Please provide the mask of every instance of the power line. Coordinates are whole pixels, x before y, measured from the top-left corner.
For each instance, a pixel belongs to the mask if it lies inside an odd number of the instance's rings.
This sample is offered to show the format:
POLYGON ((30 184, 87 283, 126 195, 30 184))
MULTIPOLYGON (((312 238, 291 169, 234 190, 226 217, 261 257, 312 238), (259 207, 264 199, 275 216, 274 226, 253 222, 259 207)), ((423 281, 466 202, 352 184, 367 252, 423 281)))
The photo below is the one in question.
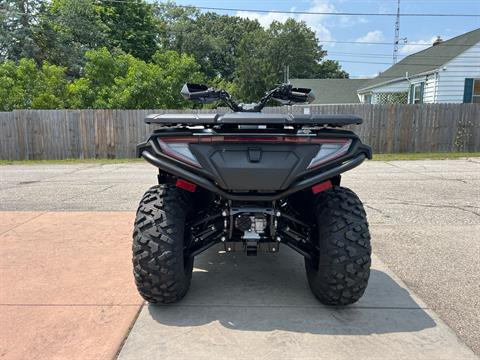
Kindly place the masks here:
MULTIPOLYGON (((346 44, 372 45, 385 45, 392 46, 392 43, 388 42, 380 42, 360 41, 356 40, 354 41, 350 41, 332 40, 316 39, 320 43, 346 44)), ((480 43, 470 44, 450 44, 446 42, 450 40, 446 40, 438 45, 440 46, 467 47, 480 46, 480 43)), ((165 33, 176 35, 187 35, 190 33, 186 30, 168 29, 165 33)), ((412 43, 406 42, 401 46, 418 46, 426 48, 431 47, 434 43, 412 43)), ((102 0, 105 1, 122 1, 120 0, 102 0)))
MULTIPOLYGON (((329 12, 307 11, 295 11, 273 10, 251 9, 230 8, 218 7, 210 7, 187 5, 176 5, 174 6, 185 8, 190 8, 194 7, 201 10, 222 11, 246 12, 269 13, 301 15, 318 15, 341 16, 393 16, 397 17, 397 13, 370 13, 348 12, 329 12)), ((428 13, 404 13, 399 16, 406 17, 480 17, 480 14, 450 14, 428 13)), ((121 0, 101 0, 108 2, 126 2, 121 0)))
MULTIPOLYGON (((421 2, 428 3, 446 3, 451 4, 453 0, 401 0, 404 2, 412 2, 417 3, 421 2)), ((398 0, 355 0, 355 2, 382 3, 389 2, 395 2, 398 0)), ((469 2, 476 3, 479 1, 477 0, 456 0, 454 1, 458 3, 458 2, 469 3, 469 2)), ((273 1, 278 2, 278 0, 268 0, 269 1, 273 1)))
MULTIPOLYGON (((347 41, 327 40, 319 40, 320 43, 328 43, 349 44, 355 44, 376 45, 387 45, 391 47, 392 43, 384 42, 375 42, 353 41, 347 41)), ((479 44, 452 44, 442 43, 441 46, 457 46, 464 47, 479 46, 479 44)), ((428 47, 433 45, 433 43, 427 43, 423 44, 417 43, 406 43, 402 45, 428 47)))
MULTIPOLYGON (((345 52, 327 51, 327 56, 335 55, 340 56, 354 57, 377 58, 391 58, 391 55, 387 54, 371 53, 359 53, 345 52)), ((415 55, 415 58, 430 59, 450 59, 452 56, 438 55, 440 56, 426 55, 415 55)), ((478 59, 478 56, 462 56, 462 58, 469 59, 478 59)), ((404 58, 414 54, 409 54, 407 55, 398 55, 404 58)))
MULTIPOLYGON (((386 42, 379 42, 357 41, 348 41, 328 40, 318 39, 319 44, 320 43, 347 44, 370 45, 385 45, 392 46, 392 43, 386 42)), ((444 47, 445 46, 462 47, 466 48, 467 47, 474 47, 479 46, 480 48, 480 43, 470 44, 453 44, 445 43, 449 40, 445 40, 445 41, 438 45, 444 47)), ((431 47, 434 43, 409 43, 407 42, 401 45, 404 46, 418 46, 426 48, 431 47)), ((170 34, 177 35, 183 35, 187 34, 188 36, 188 31, 184 30, 175 30, 169 29, 165 31, 170 34)), ((114 0, 103 0, 106 1, 112 1, 114 0)), ((115 1, 120 1, 116 0, 115 1)))
MULTIPOLYGON (((221 7, 212 7, 189 5, 181 5, 175 4, 174 7, 187 8, 194 8, 202 10, 219 11, 249 12, 266 13, 288 14, 297 15, 320 15, 343 16, 397 16, 397 13, 369 13, 347 12, 337 12, 327 11, 323 12, 313 11, 296 11, 274 10, 252 9, 231 8, 221 7)), ((480 17, 480 14, 449 14, 427 13, 405 13, 400 16, 407 17, 480 17)), ((125 0, 96 0, 101 2, 124 3, 129 2, 125 0)))
MULTIPOLYGON (((386 42, 379 42, 357 41, 347 41, 331 40, 327 40, 319 39, 318 42, 321 43, 344 44, 370 45, 381 45, 392 46, 392 43, 386 42)), ((445 46, 466 47, 480 46, 478 43, 474 44, 454 44, 442 43, 441 46, 445 46)), ((402 44, 405 46, 412 46, 429 47, 433 45, 433 43, 407 43, 402 44)), ((14 11, 9 11, 4 9, 0 9, 0 11, 5 13, 21 15, 30 16, 34 16, 34 14, 31 14, 14 11)), ((171 30, 167 30, 168 33, 177 34, 185 34, 189 31, 175 31, 171 30)), ((99 1, 110 2, 124 3, 127 1, 121 0, 97 0, 99 1)), ((474 16, 480 16, 480 15, 471 15, 474 16)), ((182 7, 188 7, 186 6, 181 6, 182 7)))
MULTIPOLYGON (((387 65, 392 65, 391 62, 383 62, 363 61, 345 60, 341 59, 329 59, 329 60, 348 63, 370 64, 387 65)), ((393 66, 438 66, 440 65, 429 63, 409 63, 401 64, 403 63, 398 63, 393 66)), ((478 65, 462 65, 462 67, 473 68, 478 68, 478 65)))

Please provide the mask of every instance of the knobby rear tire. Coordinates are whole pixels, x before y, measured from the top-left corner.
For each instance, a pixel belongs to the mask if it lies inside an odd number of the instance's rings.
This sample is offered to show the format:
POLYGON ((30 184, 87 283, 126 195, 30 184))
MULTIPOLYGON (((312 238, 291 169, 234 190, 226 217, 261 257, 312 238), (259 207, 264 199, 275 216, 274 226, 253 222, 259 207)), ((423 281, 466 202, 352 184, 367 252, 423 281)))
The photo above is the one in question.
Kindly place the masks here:
POLYGON ((193 258, 184 258, 184 241, 186 217, 191 207, 191 197, 187 192, 172 185, 159 185, 151 188, 145 193, 138 207, 134 226, 133 241, 133 271, 137 288, 141 296, 150 303, 160 303, 164 304, 176 302, 184 297, 189 288, 191 280, 193 267, 193 258))
POLYGON ((354 192, 346 188, 340 187, 335 187, 317 195, 315 202, 315 216, 318 228, 318 239, 319 257, 318 262, 306 259, 305 263, 308 281, 313 294, 324 304, 329 305, 349 305, 359 300, 367 287, 370 272, 371 258, 371 250, 369 229, 365 211, 362 203, 354 192))

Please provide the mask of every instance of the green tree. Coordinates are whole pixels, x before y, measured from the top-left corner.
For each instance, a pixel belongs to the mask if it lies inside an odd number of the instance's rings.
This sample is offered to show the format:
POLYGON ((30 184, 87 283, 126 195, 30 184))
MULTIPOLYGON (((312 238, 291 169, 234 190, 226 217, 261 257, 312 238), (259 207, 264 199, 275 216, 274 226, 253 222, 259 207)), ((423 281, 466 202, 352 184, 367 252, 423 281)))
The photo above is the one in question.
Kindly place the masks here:
POLYGON ((153 5, 143 0, 127 0, 120 2, 98 2, 90 0, 52 0, 39 18, 39 33, 38 40, 42 53, 42 59, 47 60, 52 63, 68 67, 69 76, 78 78, 81 74, 86 60, 85 55, 86 51, 105 47, 111 50, 119 49, 138 58, 148 61, 156 50, 157 25, 158 21, 154 18, 153 5))
POLYGON ((105 108, 173 107, 190 106, 177 94, 183 82, 203 80, 214 86, 227 88, 244 101, 257 100, 269 88, 282 81, 284 68, 288 64, 291 77, 314 78, 349 77, 336 61, 324 60, 326 53, 319 44, 313 31, 305 23, 289 19, 284 23, 274 22, 265 31, 257 21, 213 13, 201 13, 196 7, 179 7, 171 2, 156 4, 141 0, 107 1, 77 0, 3 0, 0 4, 0 60, 15 60, 2 65, 2 79, 4 88, 0 89, 4 108, 59 107, 63 106, 105 108), (64 89, 68 87, 68 102, 65 103, 64 89))
POLYGON ((39 27, 39 45, 42 50, 42 58, 52 63, 67 67, 69 76, 77 77, 80 75, 85 62, 84 54, 88 50, 103 46, 107 43, 107 38, 105 32, 105 28, 101 22, 98 7, 104 5, 99 5, 89 0, 53 0, 47 8, 40 18, 39 27))
POLYGON ((188 37, 189 33, 193 29, 195 19, 200 15, 200 11, 193 6, 179 7, 173 2, 169 0, 165 2, 158 2, 155 6, 154 11, 154 15, 158 23, 158 42, 162 49, 174 49, 182 54, 183 51, 183 39, 188 37))
POLYGON ((235 84, 235 96, 244 101, 253 101, 257 100, 269 89, 277 82, 277 77, 270 60, 270 52, 267 46, 269 39, 268 34, 263 30, 259 30, 243 37, 238 49, 238 56, 236 60, 236 68, 234 84, 235 84))
POLYGON ((37 44, 38 28, 38 17, 44 10, 44 2, 40 0, 2 0, 0 3, 0 59, 19 60, 24 57, 38 60, 39 49, 37 44))
POLYGON ((326 53, 319 44, 314 32, 303 22, 299 22, 293 19, 289 19, 284 23, 274 21, 267 30, 259 30, 244 37, 240 44, 236 62, 235 83, 238 97, 248 101, 258 99, 263 93, 274 85, 283 81, 285 66, 289 67, 290 78, 343 78, 348 77, 347 73, 342 71, 338 62, 323 59, 326 53))
POLYGON ((25 59, 20 61, 18 65, 13 61, 7 60, 0 65, 0 111, 10 111, 15 109, 30 108, 32 104, 33 90, 35 84, 35 80, 37 76, 37 69, 34 61, 25 59))
POLYGON ((107 48, 102 48, 98 50, 88 50, 86 53, 86 62, 83 77, 72 82, 69 86, 69 98, 70 107, 77 108, 110 108, 109 102, 115 89, 113 87, 115 82, 115 78, 125 72, 128 67, 128 57, 122 53, 118 55, 111 53, 107 48))
POLYGON ((106 45, 111 49, 118 48, 135 57, 148 61, 157 49, 156 38, 157 28, 158 24, 154 17, 154 5, 148 3, 144 0, 127 0, 120 2, 102 2, 102 5, 96 5, 106 35, 107 41, 106 45))
POLYGON ((88 51, 86 55, 85 76, 72 82, 69 86, 70 107, 81 108, 179 108, 184 107, 188 104, 179 94, 181 86, 185 81, 200 82, 204 80, 199 68, 193 57, 185 54, 181 55, 173 51, 157 52, 153 55, 152 62, 148 63, 129 54, 108 51, 105 47, 101 49, 88 51))
POLYGON ((158 78, 161 83, 161 90, 160 97, 156 97, 158 106, 164 108, 180 108, 190 106, 191 102, 184 100, 180 93, 181 88, 186 82, 201 83, 206 80, 205 76, 201 71, 200 65, 198 64, 193 56, 185 54, 180 54, 177 52, 170 50, 165 52, 159 51, 153 56, 153 63, 161 70, 158 74, 158 78))
POLYGON ((341 66, 338 61, 332 60, 324 60, 317 64, 314 68, 310 77, 313 78, 349 78, 349 74, 343 70, 342 70, 341 66))
POLYGON ((210 78, 219 77, 227 81, 233 81, 235 69, 235 60, 237 56, 239 45, 244 36, 261 29, 259 22, 234 16, 221 15, 211 12, 201 13, 195 8, 180 8, 169 2, 158 6, 157 12, 161 25, 161 43, 163 47, 175 50, 181 53, 193 54, 200 65, 203 72, 210 78))
POLYGON ((67 96, 67 81, 65 75, 65 68, 45 63, 39 68, 33 59, 21 59, 18 64, 13 61, 8 60, 0 64, 0 111, 10 111, 16 109, 52 109, 65 107, 65 103, 67 96))
POLYGON ((267 45, 269 49, 269 61, 271 62, 273 70, 277 76, 280 82, 283 78, 284 67, 288 65, 290 76, 296 78, 310 78, 315 72, 317 65, 322 59, 326 53, 319 44, 314 31, 307 26, 305 22, 299 22, 290 18, 284 24, 277 21, 272 23, 267 31, 269 38, 267 45))
POLYGON ((52 65, 45 61, 41 67, 38 78, 35 85, 35 95, 32 100, 32 108, 39 109, 60 109, 66 107, 67 93, 67 85, 68 83, 65 74, 66 68, 52 65))

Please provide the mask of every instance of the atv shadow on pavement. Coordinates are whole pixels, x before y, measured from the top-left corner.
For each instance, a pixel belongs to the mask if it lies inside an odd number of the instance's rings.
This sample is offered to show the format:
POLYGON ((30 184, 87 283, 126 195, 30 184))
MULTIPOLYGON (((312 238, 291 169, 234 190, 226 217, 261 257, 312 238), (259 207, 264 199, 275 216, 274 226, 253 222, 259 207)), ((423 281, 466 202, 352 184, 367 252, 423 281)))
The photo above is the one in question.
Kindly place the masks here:
POLYGON ((284 246, 277 255, 264 255, 260 254, 256 257, 248 257, 243 254, 218 254, 218 248, 214 247, 196 259, 191 290, 182 301, 174 305, 146 305, 152 318, 159 323, 166 326, 185 327, 205 325, 217 321, 226 328, 247 331, 272 331, 276 330, 303 333, 335 335, 363 335, 419 331, 437 326, 434 321, 396 281, 383 271, 382 264, 374 261, 369 286, 363 298, 357 304, 347 307, 330 307, 321 305, 309 290, 304 274, 303 258, 284 246))

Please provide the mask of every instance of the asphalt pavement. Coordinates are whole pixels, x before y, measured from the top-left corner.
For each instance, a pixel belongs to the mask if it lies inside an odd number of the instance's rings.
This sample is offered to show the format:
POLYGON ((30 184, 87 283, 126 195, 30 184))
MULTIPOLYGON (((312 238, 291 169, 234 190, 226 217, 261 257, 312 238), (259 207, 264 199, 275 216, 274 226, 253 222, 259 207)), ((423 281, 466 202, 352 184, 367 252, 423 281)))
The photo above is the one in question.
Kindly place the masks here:
MULTIPOLYGON (((389 277, 396 276, 421 299, 413 302, 432 319, 437 313, 473 351, 480 355, 480 159, 459 160, 368 162, 344 175, 343 184, 358 193, 365 204, 371 228, 374 254, 380 259, 379 268, 386 264, 388 270, 382 271, 389 277)), ((117 164, 41 165, 13 165, 0 167, 0 210, 59 211, 134 211, 139 199, 145 190, 156 182, 156 171, 151 165, 140 163, 117 164)), ((268 340, 260 336, 259 341, 270 341, 282 350, 290 340, 295 344, 298 339, 288 331, 300 329, 303 325, 299 323, 286 328, 279 323, 282 336, 268 340)), ((203 323, 217 324, 220 319, 215 317, 228 315, 224 311, 223 315, 205 313, 203 323)), ((277 331, 269 324, 254 324, 255 331, 277 331)), ((422 329, 405 329, 420 336, 421 331, 432 331, 426 324, 422 329)), ((360 319, 346 314, 340 318, 343 323, 360 319)), ((129 350, 129 341, 135 343, 139 338, 130 337, 124 349, 125 355, 129 350)), ((225 336, 221 341, 234 346, 234 340, 225 336)), ((150 307, 144 307, 139 319, 149 311, 150 307)), ((352 328, 345 336, 367 334, 356 334, 352 328)), ((297 315, 306 316, 310 312, 301 310, 297 315)), ((391 301, 384 297, 381 307, 388 307, 386 300, 391 301)), ((186 321, 191 321, 194 327, 196 321, 191 315, 186 321)), ((247 314, 251 320, 256 317, 255 312, 247 314)), ((270 309, 270 317, 280 316, 270 309)), ((248 329, 249 325, 244 321, 242 326, 248 329)), ((241 318, 236 318, 237 323, 242 323, 241 318)), ((213 295, 219 289, 211 289, 213 295)), ((365 312, 360 318, 369 316, 365 312)), ((392 307, 400 307, 393 302, 392 307)), ((149 318, 155 318, 155 312, 149 318)), ((192 303, 193 308, 199 304, 192 303)), ((383 326, 381 321, 376 325, 383 326)))

